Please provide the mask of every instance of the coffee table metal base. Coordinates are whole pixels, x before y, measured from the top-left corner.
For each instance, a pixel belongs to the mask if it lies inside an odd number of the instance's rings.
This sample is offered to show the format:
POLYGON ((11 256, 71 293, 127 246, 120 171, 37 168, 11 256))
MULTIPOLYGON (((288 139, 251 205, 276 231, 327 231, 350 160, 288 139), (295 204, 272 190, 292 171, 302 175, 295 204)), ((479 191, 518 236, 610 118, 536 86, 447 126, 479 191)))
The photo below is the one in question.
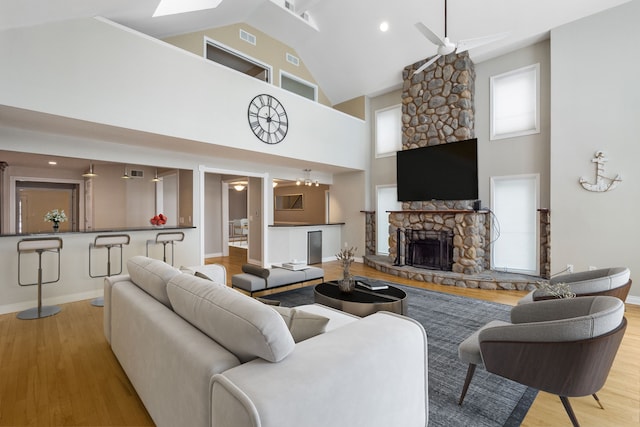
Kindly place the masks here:
POLYGON ((314 291, 314 296, 315 302, 324 305, 358 316, 363 317, 374 313, 378 311, 388 311, 400 314, 406 315, 408 308, 407 297, 405 292, 398 288, 391 286, 383 290, 373 291, 359 286, 351 293, 344 293, 339 290, 337 283, 333 281, 328 281, 315 286, 314 291))

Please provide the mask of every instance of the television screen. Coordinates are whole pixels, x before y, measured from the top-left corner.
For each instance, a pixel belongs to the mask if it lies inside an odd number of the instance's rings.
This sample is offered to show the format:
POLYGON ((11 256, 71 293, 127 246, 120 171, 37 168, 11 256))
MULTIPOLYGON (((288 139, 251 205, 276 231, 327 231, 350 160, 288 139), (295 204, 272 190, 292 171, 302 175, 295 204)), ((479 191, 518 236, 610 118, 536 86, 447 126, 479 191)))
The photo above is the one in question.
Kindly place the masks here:
POLYGON ((408 150, 397 151, 397 183, 398 201, 460 200, 474 200, 478 198, 477 138, 408 150))

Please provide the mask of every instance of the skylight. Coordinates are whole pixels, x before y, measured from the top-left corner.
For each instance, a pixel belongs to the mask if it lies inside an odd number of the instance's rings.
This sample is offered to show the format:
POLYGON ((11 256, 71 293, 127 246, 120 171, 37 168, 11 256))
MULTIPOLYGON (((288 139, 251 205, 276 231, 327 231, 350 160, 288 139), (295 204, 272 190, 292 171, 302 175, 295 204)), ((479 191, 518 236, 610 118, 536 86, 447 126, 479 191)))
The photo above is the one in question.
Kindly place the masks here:
POLYGON ((155 17, 178 14, 195 11, 210 9, 216 8, 223 0, 161 0, 152 16, 155 17))

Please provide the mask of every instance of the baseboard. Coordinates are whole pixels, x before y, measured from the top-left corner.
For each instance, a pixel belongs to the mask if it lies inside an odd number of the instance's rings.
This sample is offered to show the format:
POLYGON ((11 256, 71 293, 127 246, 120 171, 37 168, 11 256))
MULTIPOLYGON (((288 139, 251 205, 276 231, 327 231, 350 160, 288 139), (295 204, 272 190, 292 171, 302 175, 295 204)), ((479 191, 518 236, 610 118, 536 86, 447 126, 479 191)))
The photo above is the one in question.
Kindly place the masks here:
MULTIPOLYGON (((60 296, 56 297, 44 298, 42 304, 45 305, 56 305, 85 300, 89 300, 98 297, 103 296, 103 289, 96 290, 73 294, 60 296)), ((4 305, 0 305, 0 314, 4 314, 18 312, 37 306, 37 302, 35 299, 34 301, 30 301, 4 305)))
POLYGON ((627 304, 640 305, 640 297, 634 296, 628 296, 625 301, 627 304))

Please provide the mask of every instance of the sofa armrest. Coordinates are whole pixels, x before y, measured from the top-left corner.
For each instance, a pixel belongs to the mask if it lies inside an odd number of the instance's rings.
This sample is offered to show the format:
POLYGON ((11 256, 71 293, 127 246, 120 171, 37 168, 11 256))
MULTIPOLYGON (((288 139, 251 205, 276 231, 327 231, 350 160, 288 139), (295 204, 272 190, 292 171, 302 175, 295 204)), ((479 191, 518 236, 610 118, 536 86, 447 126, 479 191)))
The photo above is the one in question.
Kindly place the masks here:
POLYGON ((408 427, 426 426, 428 419, 427 340, 423 327, 412 319, 386 312, 380 312, 331 331, 298 343, 293 353, 279 363, 255 360, 214 376, 211 385, 212 407, 212 425, 223 427, 285 427, 364 426, 371 427, 397 425, 408 427))
POLYGON ((116 283, 121 282, 130 282, 131 280, 129 275, 124 274, 107 277, 105 277, 104 282, 104 300, 103 323, 103 328, 106 340, 111 344, 111 332, 112 292, 113 287, 116 283))

